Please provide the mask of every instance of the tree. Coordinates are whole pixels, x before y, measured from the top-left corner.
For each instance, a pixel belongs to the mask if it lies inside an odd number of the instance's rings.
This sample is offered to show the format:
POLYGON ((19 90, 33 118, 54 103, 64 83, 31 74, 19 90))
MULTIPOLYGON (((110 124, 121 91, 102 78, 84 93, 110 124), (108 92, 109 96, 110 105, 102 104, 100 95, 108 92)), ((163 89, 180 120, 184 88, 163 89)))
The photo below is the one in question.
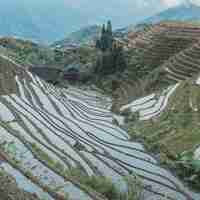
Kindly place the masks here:
POLYGON ((107 45, 107 49, 111 49, 113 44, 113 40, 112 25, 110 19, 107 23, 106 35, 107 45))
POLYGON ((97 64, 97 67, 96 72, 98 72, 102 75, 108 75, 117 72, 122 72, 126 67, 126 60, 124 56, 123 47, 119 45, 115 42, 114 41, 111 21, 108 21, 105 29, 105 24, 103 24, 101 32, 101 36, 99 40, 96 41, 96 48, 100 49, 102 52, 101 56, 99 56, 97 64))
POLYGON ((124 54, 123 47, 119 46, 114 50, 115 52, 115 65, 116 69, 114 70, 121 72, 125 71, 124 70, 127 66, 126 60, 124 54))
POLYGON ((103 24, 102 29, 101 36, 105 35, 106 31, 105 24, 103 24))
POLYGON ((105 25, 106 24, 103 24, 101 32, 101 36, 99 40, 96 41, 96 48, 101 49, 101 51, 105 52, 107 50, 111 50, 113 41, 112 25, 110 20, 109 22, 108 20, 107 24, 107 28, 105 25))
POLYGON ((110 19, 107 23, 107 27, 106 31, 109 36, 112 36, 113 32, 112 34, 112 25, 110 19))
POLYGON ((101 43, 100 39, 97 39, 96 43, 96 47, 97 49, 101 49, 101 43))
POLYGON ((106 51, 107 47, 107 41, 106 34, 107 36, 106 31, 105 24, 103 24, 101 33, 100 44, 99 43, 100 48, 103 52, 106 51))

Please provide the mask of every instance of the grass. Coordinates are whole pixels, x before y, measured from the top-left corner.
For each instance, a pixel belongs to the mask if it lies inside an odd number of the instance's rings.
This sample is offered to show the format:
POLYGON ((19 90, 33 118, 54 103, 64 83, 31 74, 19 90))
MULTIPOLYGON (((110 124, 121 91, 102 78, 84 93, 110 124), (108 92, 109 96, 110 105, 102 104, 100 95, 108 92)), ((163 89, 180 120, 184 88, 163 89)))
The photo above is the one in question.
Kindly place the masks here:
POLYGON ((142 196, 142 184, 136 179, 132 176, 128 176, 124 177, 124 179, 127 184, 127 192, 123 192, 119 191, 119 190, 110 179, 102 176, 94 176, 90 177, 87 177, 89 178, 83 180, 84 184, 85 184, 91 187, 96 191, 97 191, 102 194, 109 200, 141 200, 142 196))
POLYGON ((151 120, 143 122, 134 122, 134 124, 130 124, 129 133, 133 138, 137 137, 141 137, 154 146, 156 144, 162 146, 166 144, 166 148, 170 151, 176 154, 180 153, 184 151, 189 150, 194 146, 198 145, 200 140, 200 122, 199 118, 200 114, 200 106, 199 102, 200 94, 200 88, 198 88, 190 82, 186 81, 181 84, 176 91, 171 97, 168 103, 168 106, 165 111, 159 118, 155 120, 151 120), (193 102, 193 107, 198 108, 198 112, 191 107, 190 102, 193 102))
POLYGON ((131 176, 127 176, 125 177, 124 178, 124 179, 126 182, 128 186, 128 191, 121 196, 120 200, 139 200, 143 199, 142 196, 143 196, 142 191, 143 193, 142 186, 142 182, 140 182, 138 178, 135 176, 136 177, 131 176))
POLYGON ((177 164, 174 166, 178 169, 181 176, 184 174, 184 177, 188 177, 189 184, 190 183, 193 187, 193 188, 199 191, 200 189, 200 160, 194 160, 194 155, 193 151, 186 151, 188 152, 183 152, 183 153, 177 156, 177 160, 175 164, 177 164))
POLYGON ((74 176, 75 179, 79 179, 78 180, 80 183, 89 187, 106 197, 109 200, 141 200, 142 194, 142 184, 137 177, 133 176, 125 176, 124 179, 127 185, 127 192, 125 192, 119 191, 119 188, 113 183, 111 179, 104 176, 85 176, 81 174, 80 170, 76 169, 72 169, 67 172, 70 176, 74 176))
POLYGON ((119 197, 119 192, 118 190, 112 182, 111 180, 105 177, 97 176, 90 176, 92 177, 83 178, 81 182, 86 185, 92 188, 96 191, 97 191, 105 196, 109 200, 117 200, 119 197))
MULTIPOLYGON (((53 160, 49 155, 40 149, 37 145, 38 144, 33 143, 35 144, 32 144, 32 150, 37 153, 37 154, 41 159, 46 161, 49 165, 54 167, 58 165, 58 163, 53 160)), ((59 165, 61 165, 60 163, 59 165)))
POLYGON ((56 161, 55 161, 46 153, 37 146, 37 144, 32 144, 32 150, 43 160, 51 167, 53 168, 61 174, 63 174, 63 177, 70 177, 77 181, 81 184, 101 194, 107 198, 109 200, 140 200, 140 198, 142 191, 141 186, 136 178, 132 176, 125 177, 125 183, 126 181, 128 187, 128 191, 126 192, 120 192, 118 187, 112 182, 112 180, 104 176, 95 176, 97 175, 90 176, 86 176, 81 170, 77 168, 65 169, 65 168, 60 162, 56 161))
MULTIPOLYGON (((186 180, 191 178, 186 176, 191 175, 193 173, 186 173, 186 168, 179 165, 177 167, 178 156, 184 152, 190 151, 194 151, 194 147, 198 146, 200 143, 200 87, 196 85, 190 80, 181 83, 174 94, 170 97, 167 107, 160 117, 156 119, 143 122, 138 121, 133 123, 129 122, 129 133, 133 139, 138 138, 143 138, 146 147, 150 150, 160 154, 160 159, 161 163, 170 165, 170 167, 177 169, 180 176, 185 176, 186 180)), ((197 185, 196 178, 193 183, 197 185)), ((198 184, 200 184, 200 180, 198 180, 198 184)))

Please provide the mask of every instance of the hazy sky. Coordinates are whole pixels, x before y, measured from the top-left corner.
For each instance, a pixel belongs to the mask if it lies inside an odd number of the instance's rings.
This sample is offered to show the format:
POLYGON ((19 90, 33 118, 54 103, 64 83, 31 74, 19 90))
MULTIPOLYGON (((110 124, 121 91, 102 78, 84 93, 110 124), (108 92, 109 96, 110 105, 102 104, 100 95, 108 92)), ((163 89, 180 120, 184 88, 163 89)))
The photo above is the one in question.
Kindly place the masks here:
MULTIPOLYGON (((109 18, 113 19, 113 23, 119 26, 123 25, 127 20, 127 24, 133 22, 142 20, 161 11, 170 7, 176 6, 182 3, 191 2, 195 3, 200 5, 200 0, 8 0, 4 1, 1 1, 0 4, 8 4, 15 5, 11 7, 17 6, 18 4, 22 4, 27 9, 32 9, 37 15, 37 12, 48 12, 52 15, 58 15, 60 11, 62 14, 64 10, 70 13, 77 13, 81 15, 79 17, 88 18, 88 24, 98 23, 98 22, 102 23, 103 20, 109 18)), ((78 16, 72 15, 70 21, 78 16)))
POLYGON ((176 6, 182 3, 192 2, 200 5, 200 0, 4 0, 0 0, 0 28, 0 34, 5 35, 5 34, 30 37, 32 38, 35 35, 43 35, 42 39, 47 33, 52 35, 49 39, 55 39, 64 37, 67 34, 89 25, 106 23, 105 22, 110 19, 111 20, 114 28, 121 28, 131 24, 135 24, 141 22, 145 19, 162 11, 170 7, 176 6))
POLYGON ((193 3, 197 5, 200 5, 200 0, 161 0, 161 2, 164 6, 171 7, 176 6, 182 3, 193 3))
MULTIPOLYGON (((114 0, 116 1, 111 0, 109 2, 108 0, 108 5, 111 4, 111 5, 115 3, 115 5, 119 5, 134 6, 135 8, 140 7, 149 6, 154 4, 154 7, 156 4, 161 6, 162 7, 171 7, 176 6, 182 3, 187 3, 189 2, 200 5, 200 0, 158 0, 154 1, 150 0, 114 0)), ((66 4, 66 5, 70 6, 74 8, 79 8, 82 6, 88 5, 91 4, 98 4, 104 1, 92 0, 64 0, 66 4)))
POLYGON ((64 1, 66 8, 70 8, 72 9, 79 10, 82 14, 86 13, 90 16, 94 16, 95 17, 90 17, 89 24, 101 22, 100 23, 104 20, 111 18, 113 22, 113 24, 117 26, 121 26, 141 21, 145 18, 147 18, 170 7, 172 7, 185 3, 185 4, 190 2, 193 3, 200 5, 200 0, 56 0, 57 2, 60 1, 64 1))
MULTIPOLYGON (((156 14, 170 7, 176 6, 182 3, 192 2, 200 5, 200 0, 13 0, 16 1, 21 1, 28 5, 35 4, 35 8, 41 9, 41 12, 43 12, 43 9, 49 10, 54 10, 50 12, 52 16, 66 11, 68 14, 70 22, 75 22, 71 24, 73 24, 74 30, 78 28, 93 24, 100 24, 110 19, 112 20, 113 26, 117 28, 125 26, 130 24, 134 24, 144 20, 144 19, 156 14), (80 18, 80 23, 77 22, 80 18)), ((34 7, 33 5, 28 7, 34 7)), ((6 0, 9 1, 14 1, 12 0, 6 0)))
POLYGON ((142 20, 161 11, 165 8, 161 2, 157 2, 161 0, 55 0, 58 1, 64 1, 67 9, 71 8, 72 9, 80 11, 83 15, 87 15, 89 16, 88 20, 88 24, 102 23, 104 21, 110 18, 113 22, 114 27, 115 25, 119 27, 141 21, 142 20))
MULTIPOLYGON (((145 18, 147 18, 161 11, 170 7, 176 6, 182 3, 192 2, 200 5, 200 0, 9 0, 3 1, 0 1, 0 7, 18 7, 19 4, 23 6, 24 10, 28 10, 27 9, 36 15, 40 15, 46 13, 46 15, 51 17, 65 14, 70 17, 69 21, 78 18, 82 19, 81 22, 84 21, 83 26, 87 24, 102 23, 102 21, 106 20, 110 18, 115 26, 120 26, 141 21, 145 18), (2 6, 4 5, 10 5, 8 6, 2 6)), ((78 25, 76 21, 73 23, 78 25)))

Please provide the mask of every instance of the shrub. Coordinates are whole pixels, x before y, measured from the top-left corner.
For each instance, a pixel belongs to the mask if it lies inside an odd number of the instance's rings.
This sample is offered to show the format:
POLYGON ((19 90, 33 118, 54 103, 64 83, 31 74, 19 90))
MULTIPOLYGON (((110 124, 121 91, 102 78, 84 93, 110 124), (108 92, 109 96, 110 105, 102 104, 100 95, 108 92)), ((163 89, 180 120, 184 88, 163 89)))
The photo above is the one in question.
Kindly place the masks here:
POLYGON ((98 192, 105 196, 108 200, 118 200, 120 195, 118 190, 112 182, 111 180, 103 176, 90 176, 92 177, 87 177, 81 178, 81 183, 88 186, 98 192))
POLYGON ((124 178, 125 182, 126 181, 128 187, 128 191, 120 196, 120 200, 141 200, 142 198, 142 184, 137 177, 130 175, 125 177, 124 178))

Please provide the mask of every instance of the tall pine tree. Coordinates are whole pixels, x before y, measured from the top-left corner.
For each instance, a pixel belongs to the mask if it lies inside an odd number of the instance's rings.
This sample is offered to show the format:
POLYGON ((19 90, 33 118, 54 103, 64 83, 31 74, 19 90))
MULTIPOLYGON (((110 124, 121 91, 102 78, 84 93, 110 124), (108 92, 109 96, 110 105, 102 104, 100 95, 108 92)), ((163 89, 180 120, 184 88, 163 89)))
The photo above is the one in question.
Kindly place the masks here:
POLYGON ((106 51, 107 49, 107 35, 106 31, 105 24, 103 24, 101 36, 101 49, 102 51, 106 51))
POLYGON ((107 27, 106 31, 109 36, 111 37, 112 35, 112 25, 110 19, 107 23, 107 27))
POLYGON ((105 24, 103 24, 101 34, 101 36, 105 34, 106 32, 105 24))
POLYGON ((107 50, 111 50, 112 48, 113 40, 112 25, 110 20, 109 22, 108 20, 107 25, 106 27, 105 24, 103 24, 101 32, 101 36, 99 41, 98 39, 96 42, 96 48, 98 48, 102 50, 104 53, 107 50))
POLYGON ((113 40, 112 25, 110 19, 107 23, 107 28, 106 32, 107 36, 107 48, 110 49, 111 49, 113 44, 113 40))

